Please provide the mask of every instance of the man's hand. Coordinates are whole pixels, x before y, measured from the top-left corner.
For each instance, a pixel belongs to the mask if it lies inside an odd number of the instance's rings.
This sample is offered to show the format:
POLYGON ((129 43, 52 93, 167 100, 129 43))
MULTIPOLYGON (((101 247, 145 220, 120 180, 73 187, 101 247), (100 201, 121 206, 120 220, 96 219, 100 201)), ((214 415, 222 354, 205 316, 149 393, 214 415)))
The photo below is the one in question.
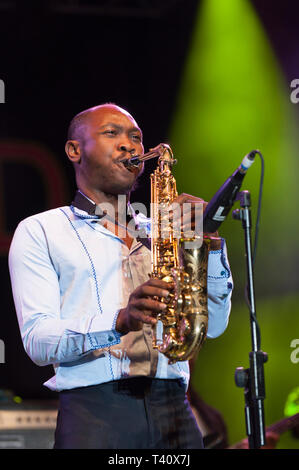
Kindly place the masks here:
POLYGON ((155 315, 164 310, 167 305, 156 298, 167 298, 173 288, 172 284, 156 279, 152 278, 134 290, 130 295, 127 307, 120 310, 118 316, 116 323, 116 331, 125 334, 131 331, 135 331, 139 330, 143 327, 143 323, 154 325, 157 321, 155 315))
MULTIPOLYGON (((201 222, 203 214, 208 204, 209 203, 200 198, 184 193, 183 193, 173 200, 173 204, 179 204, 181 207, 181 214, 177 214, 174 210, 174 220, 177 220, 177 216, 181 218, 181 222, 182 232, 185 228, 183 218, 183 214, 188 217, 191 223, 189 229, 196 233, 202 227, 198 227, 198 222, 201 222), (189 205, 184 207, 184 204, 189 205)), ((211 250, 217 250, 221 248, 221 240, 217 231, 213 233, 204 233, 204 236, 211 237, 211 250)))

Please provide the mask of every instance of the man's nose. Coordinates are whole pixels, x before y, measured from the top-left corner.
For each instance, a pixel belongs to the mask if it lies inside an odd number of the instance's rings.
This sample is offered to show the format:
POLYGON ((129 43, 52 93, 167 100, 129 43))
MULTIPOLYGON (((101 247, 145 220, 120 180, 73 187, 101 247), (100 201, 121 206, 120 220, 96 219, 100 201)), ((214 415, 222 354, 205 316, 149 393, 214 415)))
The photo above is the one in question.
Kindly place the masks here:
POLYGON ((121 145, 120 148, 120 150, 129 152, 131 153, 135 151, 135 147, 134 146, 126 145, 121 145))
POLYGON ((124 152, 135 153, 136 147, 130 141, 124 142, 124 141, 119 145, 119 149, 124 152))

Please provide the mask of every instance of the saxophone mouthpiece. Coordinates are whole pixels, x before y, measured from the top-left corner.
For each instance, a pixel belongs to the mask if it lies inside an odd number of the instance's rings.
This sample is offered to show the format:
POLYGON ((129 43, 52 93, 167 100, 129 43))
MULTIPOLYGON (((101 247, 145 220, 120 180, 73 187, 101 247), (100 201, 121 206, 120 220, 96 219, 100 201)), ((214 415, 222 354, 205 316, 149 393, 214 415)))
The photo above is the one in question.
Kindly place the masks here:
POLYGON ((135 155, 131 157, 132 158, 122 160, 118 163, 123 163, 125 167, 138 167, 141 162, 140 157, 139 155, 135 155))

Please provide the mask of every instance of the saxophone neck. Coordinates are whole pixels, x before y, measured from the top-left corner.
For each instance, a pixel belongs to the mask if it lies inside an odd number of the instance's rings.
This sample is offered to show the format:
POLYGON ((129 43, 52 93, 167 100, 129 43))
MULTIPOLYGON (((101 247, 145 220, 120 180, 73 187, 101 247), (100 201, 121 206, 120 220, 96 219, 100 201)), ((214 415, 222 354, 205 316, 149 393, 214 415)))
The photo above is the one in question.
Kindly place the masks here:
POLYGON ((160 154, 158 162, 161 172, 165 169, 167 169, 171 170, 172 166, 177 163, 177 160, 173 158, 173 153, 171 147, 167 144, 161 144, 157 147, 160 147, 160 154))
POLYGON ((119 161, 119 163, 123 163, 126 166, 137 166, 143 162, 155 158, 159 158, 159 162, 166 162, 170 165, 173 165, 178 161, 173 158, 173 153, 170 146, 165 143, 161 143, 153 148, 148 152, 142 155, 133 155, 131 158, 119 161))

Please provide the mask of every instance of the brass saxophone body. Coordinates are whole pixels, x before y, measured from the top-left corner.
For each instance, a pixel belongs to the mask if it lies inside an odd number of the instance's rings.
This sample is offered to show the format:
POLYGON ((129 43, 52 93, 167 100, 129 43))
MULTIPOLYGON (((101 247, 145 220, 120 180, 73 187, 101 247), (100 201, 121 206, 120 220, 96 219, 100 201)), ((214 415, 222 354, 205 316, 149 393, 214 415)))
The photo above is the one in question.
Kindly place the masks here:
POLYGON ((169 359, 169 363, 189 360, 201 347, 206 337, 208 324, 207 287, 207 273, 210 239, 202 237, 184 237, 177 233, 169 216, 169 207, 177 196, 176 181, 172 173, 172 167, 175 162, 171 148, 166 144, 161 144, 157 147, 159 152, 158 166, 151 176, 151 243, 152 265, 151 276, 174 284, 174 292, 166 299, 162 299, 167 305, 167 309, 157 315, 157 323, 153 328, 153 347, 157 349, 169 359))
POLYGON ((151 176, 151 277, 158 278, 166 282, 174 284, 174 289, 167 299, 160 299, 168 305, 165 310, 157 315, 157 323, 153 328, 153 347, 166 356, 170 363, 189 360, 199 351, 205 340, 207 333, 208 321, 207 274, 210 239, 202 236, 186 236, 175 228, 169 216, 169 208, 177 196, 176 181, 172 173, 172 166, 176 163, 170 146, 166 144, 160 144, 142 156, 136 155, 121 162, 128 166, 134 166, 152 158, 158 157, 158 166, 151 176))

